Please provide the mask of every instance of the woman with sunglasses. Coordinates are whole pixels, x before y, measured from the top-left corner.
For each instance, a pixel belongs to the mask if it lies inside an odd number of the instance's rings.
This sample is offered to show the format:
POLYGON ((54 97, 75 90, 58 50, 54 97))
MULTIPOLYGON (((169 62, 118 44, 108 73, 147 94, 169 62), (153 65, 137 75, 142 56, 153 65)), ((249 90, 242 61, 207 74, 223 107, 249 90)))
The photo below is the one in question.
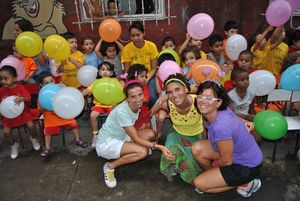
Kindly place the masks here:
POLYGON ((206 81, 199 86, 197 93, 197 107, 206 120, 206 125, 208 132, 209 139, 205 140, 199 141, 192 146, 192 153, 199 164, 205 171, 198 176, 193 182, 198 192, 216 193, 226 191, 232 189, 236 189, 239 194, 244 197, 249 197, 261 187, 261 181, 257 178, 261 169, 263 160, 262 153, 257 144, 253 136, 249 133, 242 120, 229 109, 229 105, 230 99, 222 86, 218 83, 214 81, 206 81))

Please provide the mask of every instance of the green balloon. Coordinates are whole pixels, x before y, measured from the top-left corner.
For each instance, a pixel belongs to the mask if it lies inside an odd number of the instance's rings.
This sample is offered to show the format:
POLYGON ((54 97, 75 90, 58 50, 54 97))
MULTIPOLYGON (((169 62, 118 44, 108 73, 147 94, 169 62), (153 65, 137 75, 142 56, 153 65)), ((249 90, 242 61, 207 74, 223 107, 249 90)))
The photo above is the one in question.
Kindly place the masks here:
POLYGON ((117 79, 113 78, 102 78, 100 79, 95 81, 93 85, 93 88, 92 93, 98 102, 104 105, 112 105, 120 103, 125 97, 125 95, 123 91, 123 87, 122 85, 117 79))
POLYGON ((159 57, 163 54, 168 53, 172 55, 175 59, 176 63, 180 66, 181 66, 181 63, 180 58, 177 52, 171 49, 165 49, 160 52, 158 57, 159 57))
POLYGON ((286 134, 288 127, 287 121, 286 120, 284 116, 277 112, 270 110, 265 110, 255 115, 254 119, 253 119, 256 131, 260 135, 264 138, 270 140, 277 140, 281 138, 286 134))

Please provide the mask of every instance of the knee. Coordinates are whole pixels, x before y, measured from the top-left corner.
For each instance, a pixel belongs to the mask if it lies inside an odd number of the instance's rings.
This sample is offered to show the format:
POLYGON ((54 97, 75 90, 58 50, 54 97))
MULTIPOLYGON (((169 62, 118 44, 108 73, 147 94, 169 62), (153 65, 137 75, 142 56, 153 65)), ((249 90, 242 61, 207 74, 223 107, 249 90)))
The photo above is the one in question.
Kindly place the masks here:
POLYGON ((97 120, 98 115, 99 117, 98 113, 92 111, 90 114, 91 121, 92 120, 97 120))
POLYGON ((27 126, 31 131, 34 127, 34 125, 32 121, 30 121, 26 123, 27 126))
POLYGON ((163 123, 165 119, 165 116, 163 115, 159 115, 158 117, 158 121, 161 123, 163 123))
POLYGON ((198 189, 203 192, 207 192, 208 190, 207 186, 206 188, 204 181, 203 183, 203 179, 197 178, 193 181, 194 186, 198 189))
POLYGON ((191 149, 192 151, 193 156, 195 157, 201 155, 201 154, 203 151, 203 149, 201 145, 197 142, 198 143, 193 144, 191 149))
POLYGON ((139 159, 141 160, 147 157, 148 153, 148 149, 144 147, 141 147, 137 152, 139 159))

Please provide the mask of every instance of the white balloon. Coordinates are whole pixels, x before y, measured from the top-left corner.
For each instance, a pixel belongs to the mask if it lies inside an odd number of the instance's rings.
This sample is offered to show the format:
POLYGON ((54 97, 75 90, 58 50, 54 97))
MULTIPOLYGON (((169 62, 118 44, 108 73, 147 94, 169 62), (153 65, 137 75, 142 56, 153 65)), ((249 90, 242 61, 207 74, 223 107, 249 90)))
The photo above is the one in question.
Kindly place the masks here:
POLYGON ((265 70, 259 70, 255 71, 249 75, 249 85, 248 90, 256 96, 263 96, 268 94, 275 89, 276 85, 276 79, 274 75, 270 72, 265 70))
POLYGON ((82 111, 84 107, 84 98, 80 91, 78 89, 71 87, 65 87, 60 90, 54 97, 53 103, 53 107, 55 114, 61 118, 66 119, 71 119, 77 117, 82 111))
POLYGON ((15 101, 16 96, 10 96, 3 99, 0 105, 0 111, 2 115, 3 116, 9 119, 13 119, 17 117, 23 112, 24 108, 24 102, 22 102, 19 104, 15 104, 14 99, 15 101))
POLYGON ((97 76, 98 70, 96 67, 89 65, 84 65, 86 66, 82 66, 78 71, 77 76, 78 80, 84 87, 88 87, 89 86, 95 81, 97 76))
POLYGON ((237 34, 230 36, 227 41, 225 49, 227 54, 229 58, 235 61, 236 60, 237 60, 239 55, 242 51, 247 49, 247 42, 245 38, 241 35, 240 34, 237 34))

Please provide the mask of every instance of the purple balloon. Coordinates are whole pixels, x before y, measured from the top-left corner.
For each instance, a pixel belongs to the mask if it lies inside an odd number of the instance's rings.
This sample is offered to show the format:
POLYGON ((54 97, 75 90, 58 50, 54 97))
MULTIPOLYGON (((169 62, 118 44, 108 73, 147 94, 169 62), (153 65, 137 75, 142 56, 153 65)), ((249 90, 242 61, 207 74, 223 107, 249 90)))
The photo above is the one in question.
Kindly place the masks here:
POLYGON ((208 14, 204 13, 201 13, 194 15, 189 21, 187 25, 187 31, 189 35, 193 38, 198 40, 202 40, 206 38, 213 32, 214 28, 214 22, 213 20, 208 14))
POLYGON ((290 4, 292 11, 292 13, 296 11, 296 10, 300 8, 300 1, 298 0, 285 0, 290 4))
POLYGON ((20 81, 24 79, 25 77, 25 69, 23 63, 18 59, 14 57, 8 57, 4 59, 3 59, 0 64, 0 68, 1 68, 6 65, 11 66, 15 68, 17 72, 17 77, 16 81, 20 81))
POLYGON ((276 1, 275 1, 270 4, 269 5, 266 11, 266 19, 268 23, 272 26, 279 26, 285 24, 289 19, 292 13, 292 9, 290 3, 284 0, 278 0, 276 1))

